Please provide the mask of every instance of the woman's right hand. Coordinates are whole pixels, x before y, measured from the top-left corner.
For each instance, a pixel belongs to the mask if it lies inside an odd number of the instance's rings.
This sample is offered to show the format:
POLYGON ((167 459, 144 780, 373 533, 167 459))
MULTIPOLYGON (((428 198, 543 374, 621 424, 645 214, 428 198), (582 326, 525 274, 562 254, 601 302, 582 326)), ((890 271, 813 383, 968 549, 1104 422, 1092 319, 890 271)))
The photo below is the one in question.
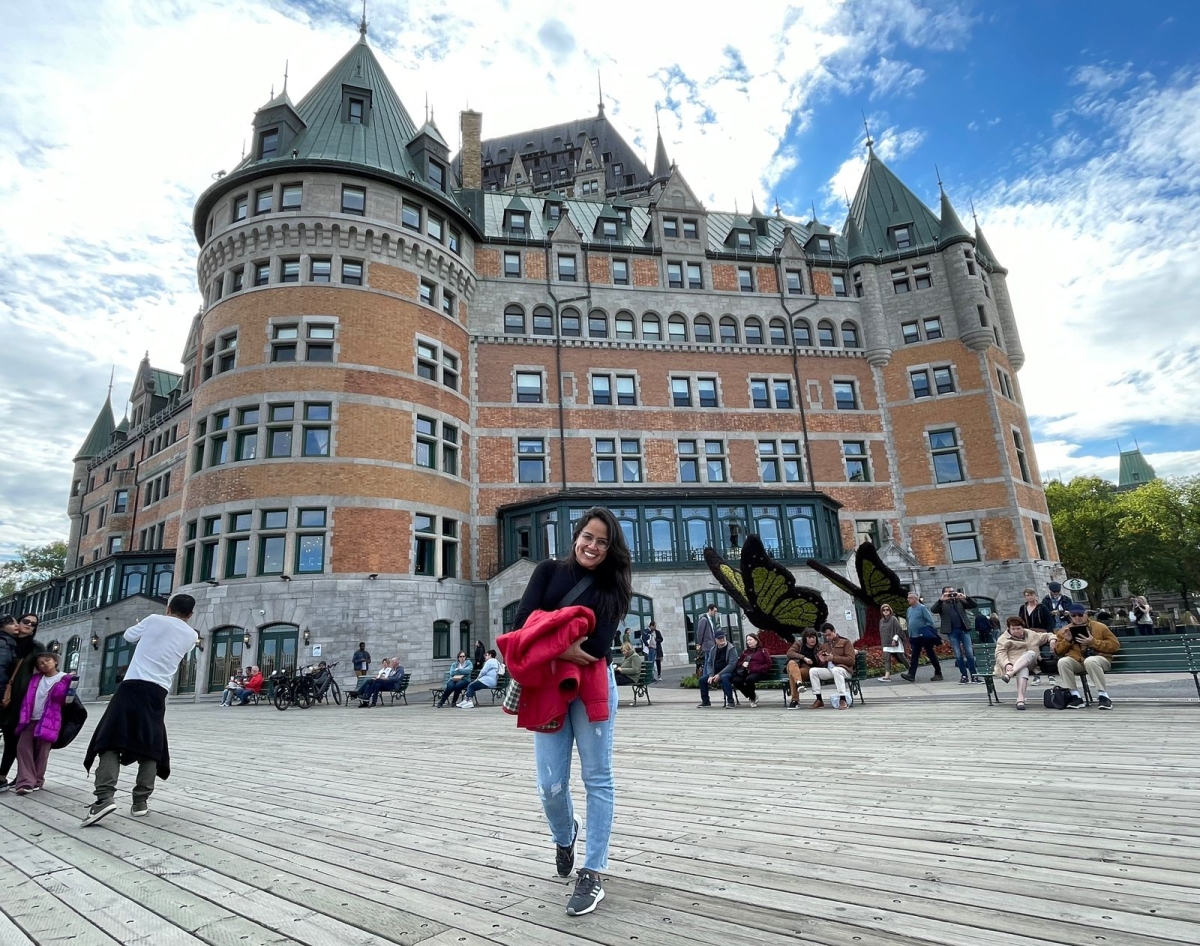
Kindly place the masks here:
POLYGON ((583 637, 573 642, 560 656, 559 658, 580 666, 588 666, 600 659, 585 652, 582 648, 583 637))

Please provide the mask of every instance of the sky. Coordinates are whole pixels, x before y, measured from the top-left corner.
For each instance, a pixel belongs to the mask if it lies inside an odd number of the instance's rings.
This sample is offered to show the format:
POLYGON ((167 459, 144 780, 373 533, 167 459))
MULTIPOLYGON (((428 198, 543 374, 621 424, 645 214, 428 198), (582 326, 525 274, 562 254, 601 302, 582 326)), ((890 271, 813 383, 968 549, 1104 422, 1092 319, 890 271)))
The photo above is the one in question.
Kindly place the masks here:
MULTIPOLYGON (((474 0, 470 3, 370 1, 370 41, 411 115, 422 115, 426 101, 453 147, 461 108, 482 111, 485 138, 595 114, 600 82, 608 116, 652 163, 656 113, 670 154, 709 209, 782 206, 784 213, 841 226, 864 163, 864 117, 879 155, 935 210, 938 173, 961 217, 969 222, 972 207, 1008 277, 1027 361, 1019 376, 1043 477, 1116 476, 1118 448, 1138 444, 1161 476, 1200 472, 1200 61, 1200 3, 1164 0, 1136 11, 1110 0, 1007 0, 1002 4, 947 0, 763 0, 710 18, 695 3, 613 0, 601 6, 569 0, 474 0)), ((156 367, 177 371, 188 325, 199 305, 190 212, 199 193, 242 155, 254 112, 284 80, 297 101, 356 40, 361 6, 352 0, 54 0, 7 17, 0 44, 0 341, 9 381, 0 386, 0 557, 67 534, 65 508, 74 456, 102 403, 114 370, 113 402, 118 418, 144 352, 156 367)))

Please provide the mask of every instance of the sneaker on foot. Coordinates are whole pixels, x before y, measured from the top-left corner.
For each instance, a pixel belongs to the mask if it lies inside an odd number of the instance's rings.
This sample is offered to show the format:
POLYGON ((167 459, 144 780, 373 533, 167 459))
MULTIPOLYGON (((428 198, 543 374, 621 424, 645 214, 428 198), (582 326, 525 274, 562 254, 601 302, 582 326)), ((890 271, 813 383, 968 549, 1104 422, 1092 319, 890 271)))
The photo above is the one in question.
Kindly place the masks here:
POLYGON ((131 816, 136 817, 147 817, 149 813, 148 801, 144 800, 134 800, 131 807, 131 816))
POLYGON ((1100 710, 1113 710, 1113 705, 1111 699, 1106 695, 1102 694, 1098 696, 1097 707, 1100 710))
POLYGON ((751 708, 757 708, 758 704, 757 699, 752 699, 748 702, 751 708))
POLYGON ((901 678, 909 682, 915 682, 915 677, 908 674, 900 674, 901 678))
POLYGON ((1081 696, 1071 695, 1068 699, 1066 706, 1066 708, 1071 709, 1083 707, 1086 703, 1081 696))
POLYGON ((939 672, 932 677, 932 682, 940 682, 944 680, 944 677, 939 672))
POLYGON ((1057 685, 1057 679, 1055 675, 1052 674, 1048 676, 1048 684, 1052 686, 1057 685))
POLYGON ((712 704, 709 702, 702 702, 697 704, 696 708, 710 708, 712 704))
POLYGON ((1041 686, 1041 679, 1040 675, 1034 675, 1031 680, 1031 685, 1036 686, 1041 686))
POLYGON ((960 677, 959 684, 967 684, 970 682, 967 676, 964 675, 960 677))
POLYGON ((15 795, 25 795, 30 793, 35 790, 31 787, 23 786, 15 789, 15 795))
POLYGON ((579 871, 575 890, 566 907, 566 913, 570 916, 580 916, 592 912, 598 904, 605 896, 600 877, 597 873, 586 868, 579 871))
POLYGON ((580 820, 575 816, 571 843, 566 846, 556 845, 556 869, 559 876, 565 878, 570 876, 574 865, 575 853, 574 849, 580 827, 580 820))
POLYGON ((976 684, 981 684, 983 681, 979 675, 975 674, 976 675, 971 675, 971 683, 976 684))
POLYGON ((797 709, 799 705, 798 700, 791 700, 789 703, 789 709, 797 709))
POLYGON ((11 786, 9 781, 5 778, 0 778, 0 793, 4 792, 9 790, 11 786))
POLYGON ((109 814, 116 810, 116 806, 114 802, 110 800, 106 802, 95 802, 89 809, 82 822, 81 826, 89 826, 98 822, 109 814))
POLYGON ((459 708, 464 709, 471 709, 475 707, 475 704, 473 700, 466 700, 459 704, 459 708))

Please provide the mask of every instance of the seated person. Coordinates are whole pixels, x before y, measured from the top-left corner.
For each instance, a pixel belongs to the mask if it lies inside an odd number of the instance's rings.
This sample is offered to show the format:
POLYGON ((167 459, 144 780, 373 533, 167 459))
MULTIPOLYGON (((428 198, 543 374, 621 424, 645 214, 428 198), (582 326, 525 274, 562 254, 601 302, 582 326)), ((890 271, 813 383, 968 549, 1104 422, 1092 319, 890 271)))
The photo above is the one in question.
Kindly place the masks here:
POLYGON ((460 651, 456 660, 447 671, 443 689, 435 704, 435 708, 441 708, 449 698, 452 706, 456 706, 460 696, 466 689, 470 682, 473 664, 464 651, 460 651))
POLYGON ((231 706, 232 702, 238 691, 242 689, 247 679, 241 671, 232 673, 223 693, 222 706, 231 706))
POLYGON ((772 669, 772 661, 769 652, 761 645, 757 634, 749 633, 746 637, 746 646, 734 670, 733 685, 747 697, 752 708, 757 706, 756 683, 770 674, 772 669))
POLYGON ((848 681, 854 672, 856 656, 852 643, 848 639, 841 637, 831 623, 822 624, 823 640, 818 655, 818 665, 813 667, 810 673, 810 683, 815 699, 811 708, 819 708, 825 706, 821 693, 821 683, 826 682, 834 682, 837 694, 834 699, 834 706, 839 709, 847 709, 853 703, 849 692, 848 681))
POLYGON ((724 628, 717 627, 714 632, 715 645, 707 654, 705 658, 706 662, 699 679, 701 699, 698 708, 711 706, 709 692, 710 686, 720 685, 724 695, 724 707, 733 708, 735 704, 732 681, 734 672, 737 666, 737 652, 735 647, 727 641, 727 633, 724 628))
POLYGON ((475 707, 475 694, 482 689, 490 689, 497 686, 500 672, 500 665, 497 657, 497 653, 494 649, 490 649, 485 652, 485 659, 477 678, 468 684, 465 699, 459 704, 460 708, 470 709, 475 707))
POLYGON ((803 692, 808 681, 812 667, 816 665, 819 637, 814 628, 806 628, 803 633, 789 648, 786 654, 787 659, 786 670, 789 679, 790 697, 790 708, 798 708, 798 695, 803 692))
POLYGON ((387 684, 395 680, 396 670, 396 662, 386 657, 382 662, 381 668, 371 680, 360 680, 357 691, 361 708, 377 705, 378 696, 381 691, 388 688, 387 684))
POLYGON ((1034 630, 1025 626, 1024 619, 1018 615, 1007 618, 1005 631, 996 643, 994 676, 998 676, 1006 683, 1015 678, 1017 682, 1017 696, 1016 709, 1026 710, 1026 693, 1030 680, 1031 672, 1037 672, 1040 648, 1045 644, 1054 641, 1055 635, 1049 632, 1034 630))
POLYGON ((633 647, 632 643, 626 642, 621 645, 622 661, 614 670, 614 677, 618 685, 633 685, 639 683, 641 675, 644 659, 633 647))
POLYGON ((261 692, 263 685, 263 676, 258 666, 251 666, 248 671, 248 677, 243 688, 238 689, 234 695, 241 705, 246 705, 253 696, 258 696, 261 692))
POLYGON ((1120 651, 1120 642, 1106 625, 1089 618, 1086 607, 1072 603, 1068 608, 1069 626, 1058 629, 1053 647, 1058 659, 1059 675, 1071 693, 1067 704, 1068 708, 1079 708, 1085 704, 1078 686, 1078 674, 1086 672, 1088 680, 1096 691, 1098 709, 1111 711, 1113 704, 1107 693, 1105 673, 1111 668, 1111 656, 1120 651))

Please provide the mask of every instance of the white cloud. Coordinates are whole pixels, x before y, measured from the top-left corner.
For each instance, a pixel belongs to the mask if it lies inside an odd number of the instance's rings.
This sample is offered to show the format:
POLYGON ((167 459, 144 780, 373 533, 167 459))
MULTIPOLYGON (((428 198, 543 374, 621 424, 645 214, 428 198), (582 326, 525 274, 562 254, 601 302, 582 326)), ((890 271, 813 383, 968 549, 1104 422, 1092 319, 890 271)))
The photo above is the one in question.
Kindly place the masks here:
POLYGON ((890 60, 883 56, 871 75, 873 86, 870 96, 871 100, 888 95, 903 95, 909 93, 925 80, 925 71, 904 61, 890 60))
MULTIPOLYGON (((822 212, 829 220, 839 222, 845 218, 847 197, 853 200, 866 166, 867 158, 864 139, 859 141, 848 156, 830 178, 825 189, 826 202, 822 212)), ((926 137, 922 129, 907 129, 901 130, 893 125, 885 128, 875 136, 874 150, 881 159, 890 163, 901 159, 918 148, 926 137)), ((875 127, 881 124, 872 117, 868 117, 868 127, 875 127)))

